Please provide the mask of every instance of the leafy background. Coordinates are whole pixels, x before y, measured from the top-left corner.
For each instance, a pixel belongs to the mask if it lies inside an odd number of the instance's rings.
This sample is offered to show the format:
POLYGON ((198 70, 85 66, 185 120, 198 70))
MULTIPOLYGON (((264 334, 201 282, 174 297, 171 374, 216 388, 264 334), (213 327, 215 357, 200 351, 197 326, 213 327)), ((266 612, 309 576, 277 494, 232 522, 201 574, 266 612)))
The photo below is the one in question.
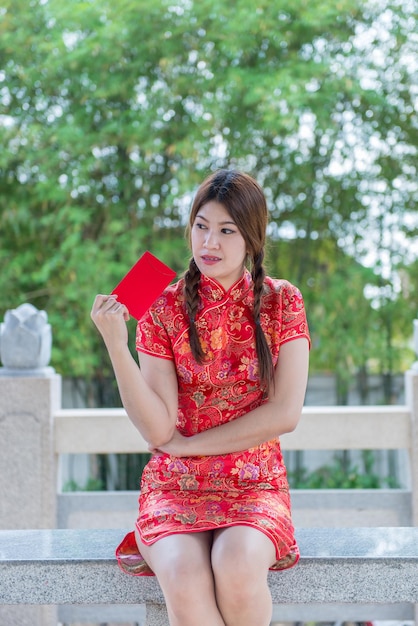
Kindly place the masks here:
POLYGON ((105 351, 88 315, 95 293, 109 291, 146 248, 181 273, 189 255, 183 236, 185 219, 195 187, 208 172, 218 167, 239 167, 253 174, 265 188, 271 215, 268 268, 272 275, 286 277, 300 287, 305 298, 313 340, 311 372, 335 372, 337 402, 344 403, 352 377, 379 373, 385 382, 383 401, 390 401, 392 375, 407 368, 415 357, 411 348, 412 322, 418 311, 417 116, 417 1, 296 0, 290 4, 281 0, 240 0, 228 5, 218 0, 118 0, 5 0, 0 9, 0 315, 26 301, 47 312, 53 329, 53 366, 66 377, 96 382, 90 403, 109 403, 110 366, 105 351))

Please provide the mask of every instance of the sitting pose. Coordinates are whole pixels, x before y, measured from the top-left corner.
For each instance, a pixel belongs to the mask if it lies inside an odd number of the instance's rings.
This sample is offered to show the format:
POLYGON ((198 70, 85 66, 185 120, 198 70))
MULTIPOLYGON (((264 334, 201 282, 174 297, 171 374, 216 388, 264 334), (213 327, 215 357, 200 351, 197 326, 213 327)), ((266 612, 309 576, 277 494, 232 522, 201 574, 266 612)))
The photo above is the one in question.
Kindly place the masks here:
POLYGON ((188 229, 192 258, 184 277, 168 287, 138 322, 136 340, 140 368, 129 352, 127 327, 128 311, 114 295, 96 295, 91 315, 106 344, 126 413, 148 443, 152 456, 143 472, 139 500, 139 512, 134 531, 127 535, 115 553, 123 570, 134 575, 156 575, 164 594, 171 626, 269 626, 273 606, 267 582, 268 570, 283 570, 296 564, 299 557, 290 511, 289 488, 279 440, 280 435, 296 429, 305 397, 308 371, 309 335, 302 295, 289 281, 267 277, 263 265, 268 212, 264 193, 252 176, 233 170, 219 170, 208 177, 198 189, 192 205, 188 229))

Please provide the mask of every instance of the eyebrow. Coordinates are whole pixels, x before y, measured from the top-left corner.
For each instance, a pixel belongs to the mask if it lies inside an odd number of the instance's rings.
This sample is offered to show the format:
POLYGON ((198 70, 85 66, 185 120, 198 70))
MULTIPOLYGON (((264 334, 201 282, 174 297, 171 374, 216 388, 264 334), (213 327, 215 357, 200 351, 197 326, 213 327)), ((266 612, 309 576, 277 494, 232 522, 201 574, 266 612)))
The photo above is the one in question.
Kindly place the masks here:
MULTIPOLYGON (((230 221, 226 220, 226 221, 219 222, 220 225, 224 225, 229 224, 236 226, 236 224, 234 221, 230 221)), ((197 218, 201 219, 206 222, 209 222, 209 220, 203 216, 198 213, 195 219, 197 218)))

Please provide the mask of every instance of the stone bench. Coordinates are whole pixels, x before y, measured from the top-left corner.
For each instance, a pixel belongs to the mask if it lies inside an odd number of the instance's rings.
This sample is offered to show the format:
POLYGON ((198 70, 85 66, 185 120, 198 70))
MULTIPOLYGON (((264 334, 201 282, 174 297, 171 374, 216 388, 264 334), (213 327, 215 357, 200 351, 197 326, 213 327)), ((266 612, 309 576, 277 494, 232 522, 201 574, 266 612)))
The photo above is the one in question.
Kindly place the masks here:
MULTIPOLYGON (((319 614, 325 606, 337 612, 335 619, 413 619, 414 611, 413 605, 418 603, 418 527, 397 528, 307 528, 296 531, 302 557, 298 566, 285 572, 269 574, 269 583, 278 620, 303 619, 303 610, 309 610, 309 619, 320 619, 319 614), (363 617, 355 617, 354 606, 364 607, 363 617), (384 606, 385 614, 379 611, 384 606)), ((166 626, 167 620, 163 597, 157 581, 154 577, 131 578, 120 571, 114 557, 114 550, 126 530, 103 529, 97 530, 56 529, 52 530, 0 530, 0 604, 5 605, 97 605, 145 605, 146 618, 136 620, 149 626, 166 626)))

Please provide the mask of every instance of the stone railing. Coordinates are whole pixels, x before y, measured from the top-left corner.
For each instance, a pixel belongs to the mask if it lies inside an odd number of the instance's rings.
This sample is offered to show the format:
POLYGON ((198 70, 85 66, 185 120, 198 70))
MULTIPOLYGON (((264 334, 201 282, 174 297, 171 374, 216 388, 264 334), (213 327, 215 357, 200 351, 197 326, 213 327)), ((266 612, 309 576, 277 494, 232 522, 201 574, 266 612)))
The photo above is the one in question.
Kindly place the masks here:
MULTIPOLYGON (((16 367, 16 360, 4 362, 4 337, 0 337, 0 347, 4 368, 0 368, 0 434, 2 445, 0 460, 0 495, 1 501, 0 528, 6 530, 69 528, 125 528, 131 526, 136 513, 137 494, 133 492, 58 494, 59 474, 59 459, 61 454, 104 453, 134 453, 147 450, 145 442, 129 421, 124 411, 119 409, 77 409, 63 410, 61 406, 61 378, 45 363, 45 349, 41 350, 42 362, 37 364, 34 358, 28 368, 16 367)), ((297 527, 310 526, 389 526, 393 527, 418 526, 418 369, 414 366, 405 376, 406 404, 397 406, 329 407, 305 407, 301 421, 296 431, 282 438, 283 448, 289 450, 391 449, 406 450, 409 461, 410 489, 400 490, 293 492, 294 519, 297 527)), ((19 611, 27 608, 0 606, 0 623, 30 623, 34 626, 53 626, 44 613, 35 612, 23 618, 19 611)), ((25 310, 24 322, 33 315, 33 311, 25 310)), ((44 332, 48 348, 48 328, 44 332)), ((322 602, 318 595, 312 602, 322 602)), ((43 323, 32 319, 31 324, 43 323)), ((352 603, 358 602, 354 593, 352 603)), ((31 336, 30 327, 26 339, 31 336)))
MULTIPOLYGON (((414 524, 412 504, 415 497, 413 492, 416 482, 412 460, 413 427, 410 408, 406 406, 328 407, 305 407, 299 426, 294 433, 282 437, 282 445, 285 450, 407 450, 408 473, 412 484, 412 489, 322 490, 293 490, 292 495, 295 523, 300 526, 322 526, 331 525, 360 526, 405 526, 414 524)), ((54 429, 55 451, 56 455, 67 454, 134 453, 148 450, 146 443, 130 422, 123 409, 90 410, 86 409, 66 409, 56 411, 54 415, 54 429)), ((70 493, 59 494, 58 522, 60 527, 87 525, 95 510, 97 520, 101 517, 106 525, 105 510, 115 518, 115 511, 121 511, 120 524, 124 525, 128 521, 121 513, 128 510, 132 520, 137 504, 137 494, 128 492, 97 492, 96 494, 70 493)))
MULTIPOLYGON (((90 528, 104 526, 118 528, 129 527, 135 517, 137 493, 112 493, 57 494, 58 460, 62 453, 99 453, 138 452, 146 449, 145 443, 130 423, 123 410, 115 409, 91 410, 62 410, 60 406, 61 378, 54 374, 46 377, 0 377, 1 418, 0 431, 3 448, 0 460, 0 494, 2 505, 0 520, 2 529, 22 529, 53 528, 57 526, 57 517, 60 526, 90 528)), ((324 502, 328 499, 334 526, 345 526, 345 517, 340 514, 348 507, 357 507, 360 517, 367 508, 375 516, 380 511, 378 526, 417 526, 417 444, 418 372, 410 371, 405 374, 408 404, 404 406, 382 407, 305 407, 298 430, 282 439, 286 449, 386 449, 407 449, 410 461, 411 489, 369 492, 304 492, 308 502, 302 503, 301 493, 293 492, 295 519, 299 508, 304 508, 315 520, 307 526, 326 525, 327 515, 324 502), (400 501, 405 511, 395 524, 400 501), (356 505, 354 496, 361 497, 356 505), (318 524, 318 517, 326 518, 318 524)), ((25 623, 20 612, 28 607, 1 606, 0 623, 25 623)), ((43 609, 39 621, 31 614, 30 622, 35 626, 49 626, 43 609)), ((403 619, 411 615, 410 610, 400 605, 403 619)), ((326 600, 324 596, 321 615, 325 618, 326 600)), ((283 615, 283 609, 276 607, 276 615, 283 615)), ((386 608, 386 615, 394 615, 393 609, 386 608)), ((339 616, 348 615, 346 605, 343 612, 339 616)), ((300 608, 293 615, 302 615, 300 608)), ((374 616, 383 615, 375 609, 374 616)), ((305 615, 312 615, 312 607, 305 615)), ((34 606, 33 611, 42 611, 34 606)))
MULTIPOLYGON (((0 531, 0 603, 18 605, 5 608, 9 611, 2 624, 39 624, 51 626, 59 621, 66 623, 85 621, 97 623, 107 621, 128 622, 145 626, 167 626, 167 615, 162 594, 155 577, 132 578, 120 572, 114 558, 114 547, 123 537, 124 529, 77 530, 22 530, 0 531), (29 609, 21 604, 33 604, 29 609)), ((361 529, 321 528, 299 529, 296 534, 301 551, 301 559, 297 567, 281 573, 269 573, 268 581, 275 607, 275 614, 280 621, 323 619, 324 608, 328 610, 328 621, 354 620, 363 622, 370 619, 411 619, 413 615, 411 606, 418 601, 418 528, 368 528, 361 529)))

